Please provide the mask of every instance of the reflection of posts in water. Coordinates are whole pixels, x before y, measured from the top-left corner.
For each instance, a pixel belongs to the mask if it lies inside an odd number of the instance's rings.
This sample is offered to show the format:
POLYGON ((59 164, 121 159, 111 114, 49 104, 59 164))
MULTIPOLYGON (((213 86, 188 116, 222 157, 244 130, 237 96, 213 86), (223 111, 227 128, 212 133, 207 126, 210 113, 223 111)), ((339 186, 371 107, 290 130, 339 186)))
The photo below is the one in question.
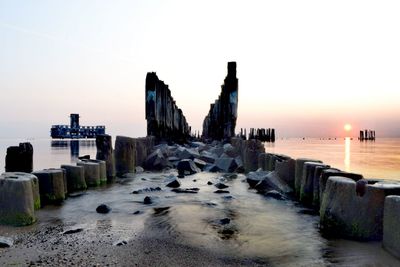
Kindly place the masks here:
POLYGON ((346 172, 350 172, 350 168, 351 158, 350 154, 351 152, 351 139, 348 137, 346 137, 345 140, 345 155, 344 160, 345 170, 346 172))
POLYGON ((70 150, 71 158, 75 158, 79 156, 79 141, 77 140, 71 140, 70 143, 70 150))

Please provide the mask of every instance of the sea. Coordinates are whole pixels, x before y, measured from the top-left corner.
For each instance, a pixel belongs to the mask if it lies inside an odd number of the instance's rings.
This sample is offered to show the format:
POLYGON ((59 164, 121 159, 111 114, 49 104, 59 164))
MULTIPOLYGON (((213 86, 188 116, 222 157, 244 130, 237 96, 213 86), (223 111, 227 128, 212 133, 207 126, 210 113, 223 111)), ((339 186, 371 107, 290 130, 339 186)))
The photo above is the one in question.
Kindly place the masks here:
MULTIPOLYGON (((93 257, 89 264, 108 265, 107 259, 101 253, 111 251, 116 243, 122 240, 126 241, 128 246, 140 244, 142 251, 154 251, 154 255, 160 253, 140 241, 136 236, 153 236, 203 251, 213 257, 225 259, 228 265, 269 266, 400 266, 400 261, 392 256, 383 249, 381 242, 361 242, 325 237, 320 233, 318 225, 319 216, 296 202, 277 200, 265 197, 248 188, 244 175, 232 176, 215 173, 200 173, 180 179, 182 188, 199 188, 198 194, 176 194, 165 186, 165 179, 177 173, 172 170, 165 173, 148 173, 138 174, 122 183, 117 183, 96 189, 90 189, 82 196, 68 199, 60 206, 46 206, 37 212, 38 222, 33 226, 18 228, 0 226, 0 234, 20 241, 15 248, 0 254, 0 265, 9 263, 24 264, 36 256, 37 251, 46 251, 43 257, 54 257, 69 248, 57 244, 64 242, 61 234, 50 238, 52 247, 50 251, 45 247, 46 243, 39 242, 32 247, 25 239, 35 233, 45 233, 49 229, 60 226, 64 229, 81 227, 85 230, 74 235, 84 243, 77 243, 76 246, 89 243, 92 247, 93 257), (222 182, 228 185, 229 194, 215 194, 215 186, 207 184, 208 180, 214 183, 222 182), (96 214, 95 209, 101 202, 113 208, 111 213, 104 215, 96 214), (132 194, 133 190, 159 186, 163 190, 142 194, 132 194), (154 201, 152 205, 143 205, 144 196, 151 196, 154 201), (228 224, 220 222, 224 219, 229 219, 228 224)), ((296 158, 303 157, 319 159, 332 166, 347 171, 360 173, 367 177, 400 180, 400 139, 380 139, 361 142, 355 139, 293 139, 278 139, 274 144, 265 143, 266 151, 283 154, 296 158)), ((94 140, 51 140, 47 139, 13 140, 0 140, 1 157, 4 158, 7 146, 16 145, 23 141, 32 142, 34 149, 34 170, 57 167, 63 164, 76 162, 78 155, 86 155, 95 156, 96 146, 94 140)), ((160 264, 155 256, 148 259, 147 264, 152 265, 160 264)), ((209 265, 221 265, 221 262, 208 262, 209 265)), ((4 159, 0 167, 4 170, 4 159)), ((131 263, 135 263, 134 256, 131 263)), ((160 250, 169 250, 161 247, 160 250)))
MULTIPOLYGON (((266 152, 282 154, 295 158, 311 158, 321 160, 332 167, 346 171, 359 173, 368 178, 376 178, 383 179, 400 180, 400 138, 380 138, 375 141, 360 141, 356 138, 332 138, 328 139, 316 138, 295 138, 279 139, 274 143, 265 143, 266 152)), ((96 154, 96 146, 94 140, 62 140, 40 139, 0 139, 0 170, 5 171, 5 160, 6 150, 8 146, 18 145, 21 142, 31 142, 34 148, 34 170, 38 170, 46 168, 56 168, 62 164, 75 163, 80 155, 89 155, 94 158, 96 154)))

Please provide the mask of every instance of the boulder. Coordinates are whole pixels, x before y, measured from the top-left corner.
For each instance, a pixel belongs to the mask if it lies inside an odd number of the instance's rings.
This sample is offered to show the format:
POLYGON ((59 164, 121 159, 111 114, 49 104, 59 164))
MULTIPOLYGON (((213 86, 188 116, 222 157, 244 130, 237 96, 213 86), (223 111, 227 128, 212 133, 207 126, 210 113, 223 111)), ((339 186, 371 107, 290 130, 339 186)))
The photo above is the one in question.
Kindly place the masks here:
POLYGON ((258 171, 254 172, 249 172, 246 176, 246 180, 251 188, 255 188, 256 185, 261 181, 266 178, 266 175, 271 172, 265 171, 258 171))
POLYGON ((97 147, 96 159, 99 160, 105 161, 106 165, 106 172, 107 182, 109 183, 113 182, 116 176, 115 162, 114 151, 112 145, 112 138, 110 135, 102 134, 96 136, 96 149, 97 147))
POLYGON ((143 201, 143 204, 149 205, 147 204, 152 204, 153 202, 152 198, 150 196, 146 196, 143 201))
POLYGON ((82 166, 84 168, 84 172, 85 180, 87 187, 96 187, 100 185, 101 184, 100 179, 100 166, 99 164, 94 162, 90 162, 86 161, 87 162, 82 161, 77 163, 78 166, 82 166))
POLYGON ((198 159, 205 161, 206 163, 210 163, 213 164, 218 157, 217 155, 207 151, 202 151, 200 155, 200 158, 198 159))
POLYGON ((110 212, 111 210, 111 209, 108 205, 104 204, 99 205, 96 209, 96 212, 102 214, 106 214, 110 212))
POLYGON ((230 187, 222 183, 218 183, 214 185, 216 186, 215 187, 219 189, 224 189, 230 187))
POLYGON ((178 173, 186 175, 189 175, 194 174, 200 172, 200 170, 195 164, 192 160, 188 159, 182 159, 177 165, 177 167, 178 173))
POLYGON ((277 200, 285 200, 286 198, 283 194, 275 190, 271 190, 264 193, 264 196, 271 198, 273 198, 277 200))
POLYGON ((223 146, 224 155, 225 154, 229 157, 235 158, 236 157, 239 155, 237 149, 234 147, 229 143, 225 144, 223 146))
POLYGON ((385 197, 388 195, 400 195, 400 183, 396 182, 388 182, 384 181, 378 182, 373 181, 366 186, 365 194, 362 197, 356 194, 356 182, 349 178, 333 176, 328 179, 321 203, 320 214, 320 222, 321 230, 327 234, 332 234, 336 237, 342 237, 351 239, 367 241, 376 240, 381 240, 383 233, 383 218, 385 197))
MULTIPOLYGON (((300 190, 299 201, 304 204, 309 205, 311 205, 313 200, 314 192, 314 176, 316 167, 318 167, 329 168, 330 166, 321 163, 315 162, 305 162, 303 166, 303 172, 300 183, 300 190)), ((318 183, 319 185, 319 180, 318 183)))
POLYGON ((180 159, 182 160, 185 159, 192 159, 192 160, 196 158, 200 158, 200 155, 197 149, 193 148, 191 148, 179 147, 176 152, 176 156, 180 159))
POLYGON ((167 177, 166 184, 167 187, 176 188, 180 187, 181 185, 177 178, 173 176, 171 177, 167 177))
POLYGON ((226 172, 234 172, 238 167, 236 160, 233 158, 220 158, 215 161, 215 165, 221 170, 219 171, 226 172))
POLYGON ((144 171, 144 169, 140 166, 136 166, 135 169, 135 173, 143 173, 144 171))
POLYGON ((35 212, 34 214, 35 208, 40 208, 40 201, 37 196, 38 194, 38 178, 31 174, 18 172, 5 172, 0 177, 0 224, 19 226, 31 225, 36 221, 35 212))
POLYGON ((65 199, 65 194, 64 175, 64 171, 61 169, 45 169, 47 170, 36 171, 32 173, 39 179, 39 185, 41 200, 42 204, 58 204, 65 199))
POLYGON ((29 143, 20 143, 19 146, 12 146, 7 148, 6 161, 5 168, 6 172, 24 172, 28 173, 32 172, 33 168, 33 146, 29 143))
POLYGON ((279 177, 275 171, 269 172, 263 171, 259 171, 261 172, 256 172, 261 176, 262 174, 262 179, 256 184, 254 188, 260 193, 264 194, 269 191, 274 190, 288 195, 293 193, 293 190, 279 177))
POLYGON ((218 157, 220 157, 224 152, 224 148, 221 146, 217 146, 213 147, 208 151, 212 154, 214 154, 218 157))
POLYGON ((13 241, 12 239, 0 236, 0 248, 8 248, 13 246, 13 241))
POLYGON ((284 181, 293 189, 294 189, 295 174, 295 165, 296 161, 293 159, 289 158, 289 159, 281 161, 277 161, 275 164, 275 170, 280 178, 284 181))
POLYGON ((73 192, 87 189, 84 172, 84 167, 80 166, 66 165, 61 165, 61 168, 66 170, 67 186, 68 192, 73 192))
POLYGON ((390 253, 396 257, 400 259, 400 227, 399 229, 400 221, 400 196, 393 195, 385 197, 384 208, 383 231, 383 247, 390 253))
POLYGON ((205 170, 204 169, 207 165, 208 164, 204 161, 200 159, 197 158, 193 160, 193 161, 197 167, 201 170, 205 170))
POLYGON ((127 173, 134 173, 135 169, 136 144, 136 140, 133 138, 122 136, 117 136, 115 144, 115 157, 116 175, 119 177, 123 177, 127 173))
POLYGON ((100 180, 100 184, 106 184, 108 180, 107 179, 107 175, 106 162, 102 160, 95 160, 91 159, 89 160, 82 160, 85 162, 89 162, 98 163, 99 165, 100 180))
POLYGON ((153 170, 161 170, 168 166, 168 161, 160 149, 157 149, 149 155, 146 160, 145 167, 146 169, 153 170))
POLYGON ((295 170, 295 179, 294 184, 295 190, 295 194, 298 198, 300 195, 300 190, 302 177, 303 171, 303 167, 305 162, 315 162, 322 163, 322 161, 313 159, 305 158, 298 158, 300 159, 296 159, 295 170))

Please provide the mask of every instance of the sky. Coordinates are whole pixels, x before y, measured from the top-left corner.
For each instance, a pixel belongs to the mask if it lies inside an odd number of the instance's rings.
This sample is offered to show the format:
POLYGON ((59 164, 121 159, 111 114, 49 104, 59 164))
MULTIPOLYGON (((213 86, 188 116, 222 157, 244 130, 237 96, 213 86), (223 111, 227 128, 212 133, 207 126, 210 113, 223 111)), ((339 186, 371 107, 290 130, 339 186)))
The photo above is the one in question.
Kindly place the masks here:
POLYGON ((342 127, 349 122, 353 127, 352 135, 356 136, 359 129, 375 129, 378 136, 400 137, 400 1, 340 1, 264 1, 204 0, 200 1, 146 0, 141 1, 63 0, 38 0, 34 1, 0 0, 0 138, 29 138, 48 137, 51 124, 69 124, 69 113, 80 113, 82 125, 105 125, 111 135, 146 136, 144 97, 146 73, 154 71, 168 85, 177 104, 183 111, 193 130, 199 130, 212 102, 217 99, 227 72, 227 61, 236 61, 239 84, 239 104, 237 128, 275 128, 279 137, 325 137, 346 135, 342 127))

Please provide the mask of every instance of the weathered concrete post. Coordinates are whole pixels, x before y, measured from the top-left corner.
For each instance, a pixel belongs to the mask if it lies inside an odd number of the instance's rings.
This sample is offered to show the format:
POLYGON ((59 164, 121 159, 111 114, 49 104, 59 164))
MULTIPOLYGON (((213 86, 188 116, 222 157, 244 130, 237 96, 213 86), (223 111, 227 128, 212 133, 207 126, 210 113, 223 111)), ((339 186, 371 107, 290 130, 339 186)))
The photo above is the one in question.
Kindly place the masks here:
POLYGON ((95 162, 85 161, 81 161, 77 163, 78 166, 82 166, 84 168, 84 172, 85 180, 87 187, 96 187, 100 185, 101 184, 100 177, 100 164, 95 162))
POLYGON ((96 157, 97 160, 101 160, 106 162, 106 170, 107 182, 111 183, 115 178, 116 174, 114 153, 112 145, 112 137, 109 135, 104 135, 106 134, 102 135, 97 135, 96 138, 96 146, 97 150, 96 157))
POLYGON ((135 164, 136 146, 136 142, 134 138, 127 137, 123 136, 116 136, 115 151, 116 173, 119 178, 120 177, 127 173, 135 173, 135 164))
POLYGON ((300 159, 296 159, 295 174, 295 179, 294 183, 295 189, 295 194, 298 198, 300 196, 300 192, 302 176, 303 172, 304 163, 307 162, 313 162, 322 163, 322 161, 313 159, 305 158, 298 158, 300 159))
POLYGON ((384 208, 383 231, 383 247, 389 252, 396 257, 400 259, 400 227, 399 229, 400 221, 400 196, 391 195, 385 198, 384 208))
POLYGON ((66 170, 67 184, 68 192, 72 192, 76 191, 85 190, 87 189, 87 187, 84 174, 84 167, 80 166, 66 165, 61 165, 61 168, 66 170))
POLYGON ((36 221, 34 210, 40 208, 40 200, 38 197, 38 180, 34 175, 26 173, 14 172, 10 172, 4 173, 0 176, 0 224, 4 224, 18 226, 30 225, 36 221))
POLYGON ((64 174, 64 172, 60 169, 48 169, 46 170, 36 171, 31 173, 38 177, 39 181, 39 185, 41 200, 42 204, 58 204, 64 200, 65 198, 64 174))
POLYGON ((6 157, 6 167, 5 165, 6 172, 24 172, 28 173, 32 172, 33 168, 33 148, 31 144, 29 143, 20 143, 19 146, 14 146, 8 147, 6 157))

